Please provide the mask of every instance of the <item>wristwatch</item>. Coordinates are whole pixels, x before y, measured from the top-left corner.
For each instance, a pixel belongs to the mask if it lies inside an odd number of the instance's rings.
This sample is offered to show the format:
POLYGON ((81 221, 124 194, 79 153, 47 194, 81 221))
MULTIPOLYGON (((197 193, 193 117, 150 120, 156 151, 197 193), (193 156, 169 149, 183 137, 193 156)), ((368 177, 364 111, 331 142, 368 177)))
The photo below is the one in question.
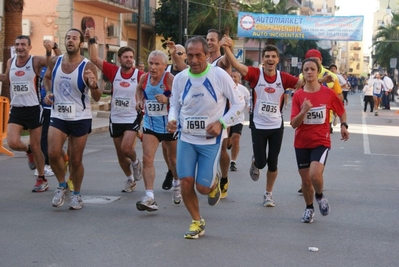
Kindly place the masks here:
POLYGON ((346 129, 348 129, 348 124, 346 122, 342 122, 341 124, 341 128, 343 126, 345 126, 346 129))

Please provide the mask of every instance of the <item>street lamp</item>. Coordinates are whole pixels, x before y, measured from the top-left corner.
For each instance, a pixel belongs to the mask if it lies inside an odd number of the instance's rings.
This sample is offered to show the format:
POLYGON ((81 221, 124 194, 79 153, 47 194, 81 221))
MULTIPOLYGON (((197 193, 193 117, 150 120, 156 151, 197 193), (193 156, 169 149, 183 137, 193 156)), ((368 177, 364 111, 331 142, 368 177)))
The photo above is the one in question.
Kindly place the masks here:
POLYGON ((386 14, 387 14, 391 15, 392 13, 392 11, 389 5, 390 4, 390 0, 388 1, 388 5, 386 9, 386 14))
POLYGON ((385 14, 382 18, 381 22, 379 26, 383 27, 387 27, 391 22, 392 18, 392 13, 388 14, 389 13, 385 14), (389 17, 385 23, 385 17, 387 16, 389 17))

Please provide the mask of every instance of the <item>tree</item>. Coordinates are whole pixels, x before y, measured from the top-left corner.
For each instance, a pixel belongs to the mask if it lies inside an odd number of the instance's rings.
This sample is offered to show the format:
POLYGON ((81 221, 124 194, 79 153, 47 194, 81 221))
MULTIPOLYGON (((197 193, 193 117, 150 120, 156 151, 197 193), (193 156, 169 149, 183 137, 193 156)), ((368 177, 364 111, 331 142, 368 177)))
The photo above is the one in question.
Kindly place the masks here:
POLYGON ((217 0, 198 0, 196 1, 190 1, 190 11, 195 11, 190 14, 189 32, 195 35, 206 35, 208 29, 219 29, 219 23, 220 25, 220 30, 222 33, 227 35, 236 34, 237 30, 237 11, 240 5, 233 0, 223 0, 225 1, 217 0), (219 9, 221 15, 219 19, 219 9))
MULTIPOLYGON (((11 56, 11 48, 15 45, 15 40, 18 36, 22 34, 22 14, 23 10, 24 2, 23 0, 6 0, 4 8, 4 22, 5 36, 3 56, 4 61, 3 62, 3 70, 6 70, 7 61, 11 56)), ((3 93, 6 90, 2 90, 3 93)), ((5 86, 5 84, 2 85, 5 86)))
POLYGON ((173 40, 173 41, 177 42, 178 38, 181 33, 181 29, 179 29, 179 23, 177 23, 176 19, 179 19, 179 0, 159 0, 160 7, 154 12, 155 24, 155 33, 166 38, 161 40, 163 43, 163 47, 166 48, 166 44, 165 41, 169 39, 173 40))
MULTIPOLYGON (((233 0, 228 0, 220 1, 221 7, 221 16, 219 19, 219 0, 199 0, 195 1, 189 1, 189 12, 187 17, 189 18, 188 31, 188 36, 199 35, 206 35, 208 30, 212 28, 218 29, 220 24, 221 32, 230 35, 231 33, 236 34, 237 30, 237 6, 233 0)), ((166 47, 165 40, 170 39, 176 42, 179 38, 179 34, 183 34, 179 27, 179 0, 159 0, 160 6, 154 13, 156 34, 157 34, 166 38, 162 40, 164 49, 166 47)), ((186 25, 186 18, 184 15, 181 19, 183 25, 186 25)), ((183 1, 186 5, 186 0, 183 1)))
POLYGON ((391 69, 390 68, 390 58, 398 58, 399 52, 399 14, 392 13, 392 18, 391 23, 385 26, 381 26, 377 29, 377 33, 374 35, 372 44, 375 52, 372 57, 374 64, 378 64, 387 70, 391 69))

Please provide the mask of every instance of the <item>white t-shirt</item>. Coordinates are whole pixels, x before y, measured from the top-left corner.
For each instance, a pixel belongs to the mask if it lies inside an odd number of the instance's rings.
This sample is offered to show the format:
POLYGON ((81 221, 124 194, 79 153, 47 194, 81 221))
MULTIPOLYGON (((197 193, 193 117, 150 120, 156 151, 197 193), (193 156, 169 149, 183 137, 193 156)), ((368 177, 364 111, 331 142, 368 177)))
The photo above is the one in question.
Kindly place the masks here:
POLYGON ((385 87, 384 85, 383 91, 390 91, 392 90, 394 86, 393 82, 391 78, 387 76, 384 76, 383 80, 385 87))
MULTIPOLYGON (((244 98, 245 104, 245 111, 250 104, 250 95, 249 91, 244 85, 240 84, 237 85, 240 93, 244 98)), ((245 119, 245 115, 242 111, 238 119, 237 123, 233 124, 235 125, 238 124, 243 123, 245 119)))
POLYGON ((181 140, 194 144, 198 144, 202 145, 219 143, 228 136, 225 128, 218 137, 212 137, 208 135, 205 129, 209 124, 217 121, 221 118, 227 127, 234 125, 243 111, 245 104, 244 99, 234 82, 227 72, 218 67, 214 67, 209 64, 207 68, 203 73, 194 75, 190 73, 190 69, 186 69, 175 76, 173 83, 168 120, 176 120, 177 122, 181 140), (225 114, 227 99, 230 101, 230 108, 225 114))

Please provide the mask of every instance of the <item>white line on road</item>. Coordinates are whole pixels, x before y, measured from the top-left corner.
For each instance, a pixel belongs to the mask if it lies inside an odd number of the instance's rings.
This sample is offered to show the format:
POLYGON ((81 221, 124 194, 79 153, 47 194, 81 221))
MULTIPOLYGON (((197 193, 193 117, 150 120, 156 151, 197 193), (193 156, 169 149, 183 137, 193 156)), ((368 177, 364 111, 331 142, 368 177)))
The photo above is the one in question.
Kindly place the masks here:
MULTIPOLYGON (((366 119, 365 113, 363 111, 362 116, 362 124, 363 140, 364 154, 371 154, 369 141, 368 134, 366 119)), ((360 97, 360 103, 362 107, 363 103, 362 94, 360 97)))

